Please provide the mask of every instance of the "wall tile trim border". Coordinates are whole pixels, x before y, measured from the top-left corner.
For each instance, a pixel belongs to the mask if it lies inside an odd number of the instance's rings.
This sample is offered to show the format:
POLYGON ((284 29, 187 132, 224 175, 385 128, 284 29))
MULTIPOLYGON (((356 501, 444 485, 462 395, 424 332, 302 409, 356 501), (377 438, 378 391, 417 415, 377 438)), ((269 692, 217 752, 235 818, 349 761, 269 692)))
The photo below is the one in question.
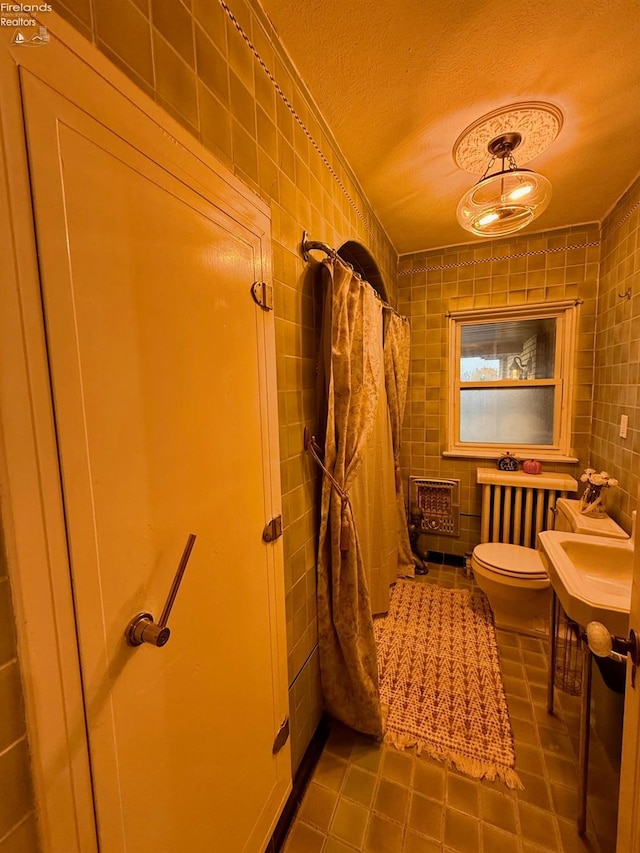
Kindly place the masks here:
POLYGON ((399 276, 410 275, 415 273, 436 271, 446 269, 466 267, 495 261, 508 260, 531 256, 552 254, 558 252, 564 252, 576 249, 585 248, 596 247, 601 245, 601 240, 558 247, 547 248, 538 250, 525 251, 511 254, 500 255, 444 264, 401 270, 398 273, 399 276))
POLYGON ((220 0, 220 4, 270 80, 279 96, 318 154, 329 172, 370 235, 373 236, 373 231, 368 221, 349 193, 344 184, 317 142, 312 135, 278 83, 274 75, 270 70, 231 10, 224 0, 220 0))

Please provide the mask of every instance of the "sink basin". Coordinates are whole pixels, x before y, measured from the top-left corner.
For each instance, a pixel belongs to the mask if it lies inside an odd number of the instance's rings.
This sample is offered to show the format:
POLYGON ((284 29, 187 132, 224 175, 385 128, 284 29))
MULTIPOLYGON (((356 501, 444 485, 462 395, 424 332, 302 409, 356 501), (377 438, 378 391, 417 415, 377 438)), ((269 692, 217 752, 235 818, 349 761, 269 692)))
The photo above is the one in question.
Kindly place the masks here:
POLYGON ((554 589, 567 615, 582 626, 586 626, 590 621, 601 621, 615 636, 626 636, 628 632, 634 549, 632 540, 623 540, 557 531, 543 531, 538 537, 542 557, 554 589))

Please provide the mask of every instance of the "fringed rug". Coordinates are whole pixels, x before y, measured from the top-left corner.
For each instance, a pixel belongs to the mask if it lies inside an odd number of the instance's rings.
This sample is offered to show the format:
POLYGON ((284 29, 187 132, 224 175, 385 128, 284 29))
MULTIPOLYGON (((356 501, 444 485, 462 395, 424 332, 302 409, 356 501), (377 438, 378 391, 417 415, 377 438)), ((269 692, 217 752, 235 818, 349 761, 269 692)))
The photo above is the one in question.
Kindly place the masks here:
POLYGON ((382 701, 386 711, 385 741, 401 749, 415 747, 475 778, 501 779, 510 789, 523 787, 515 771, 515 755, 513 738, 499 662, 497 643, 490 606, 484 594, 440 588, 430 584, 398 580, 393 591, 388 615, 374 620, 382 701))

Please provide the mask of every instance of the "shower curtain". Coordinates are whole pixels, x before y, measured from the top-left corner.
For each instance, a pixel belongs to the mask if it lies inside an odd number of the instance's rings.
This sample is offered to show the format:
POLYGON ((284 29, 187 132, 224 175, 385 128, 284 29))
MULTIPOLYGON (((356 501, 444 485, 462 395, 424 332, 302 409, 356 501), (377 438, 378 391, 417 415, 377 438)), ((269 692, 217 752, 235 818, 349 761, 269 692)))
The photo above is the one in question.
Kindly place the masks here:
POLYGON ((350 498, 359 545, 362 553, 372 616, 387 613, 390 605, 390 586, 398 577, 398 543, 395 470, 390 416, 384 376, 382 326, 382 321, 375 339, 370 345, 376 349, 376 362, 381 366, 377 377, 378 399, 370 436, 363 450, 360 467, 350 490, 350 498))
POLYGON ((382 335, 382 305, 372 288, 336 259, 324 261, 326 299, 323 323, 323 345, 327 408, 325 447, 318 562, 318 645, 325 706, 331 714, 356 730, 381 738, 383 730, 368 573, 373 547, 372 530, 377 527, 381 576, 385 590, 398 574, 398 511, 394 470, 393 431, 387 400, 382 335), (372 481, 384 484, 384 492, 371 502, 362 483, 372 481), (387 509, 378 522, 367 521, 369 509, 376 506, 381 513, 386 502, 387 509))
POLYGON ((398 576, 415 577, 415 566, 409 537, 401 472, 399 461, 401 445, 401 430, 405 409, 408 385, 410 345, 410 327, 408 321, 394 313, 387 312, 384 343, 384 362, 385 382, 390 418, 395 474, 396 505, 398 522, 398 576))
POLYGON ((325 261, 327 296, 324 313, 323 332, 328 404, 324 464, 336 485, 326 475, 323 479, 318 562, 318 646, 325 707, 331 714, 356 730, 378 737, 383 733, 375 642, 364 564, 348 495, 361 463, 362 452, 371 434, 378 400, 380 361, 371 342, 381 322, 381 306, 370 287, 362 283, 340 261, 325 261))

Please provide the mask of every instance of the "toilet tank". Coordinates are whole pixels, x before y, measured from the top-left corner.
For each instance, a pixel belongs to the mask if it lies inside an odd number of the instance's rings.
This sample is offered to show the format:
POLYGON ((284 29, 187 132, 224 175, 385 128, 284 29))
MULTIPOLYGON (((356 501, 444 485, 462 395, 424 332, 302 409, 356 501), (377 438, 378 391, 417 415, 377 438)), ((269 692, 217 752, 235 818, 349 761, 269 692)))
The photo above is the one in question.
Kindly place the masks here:
POLYGON ((628 535, 609 515, 602 518, 595 518, 580 512, 580 501, 562 498, 556 502, 555 530, 560 531, 608 537, 618 539, 629 539, 628 535))

